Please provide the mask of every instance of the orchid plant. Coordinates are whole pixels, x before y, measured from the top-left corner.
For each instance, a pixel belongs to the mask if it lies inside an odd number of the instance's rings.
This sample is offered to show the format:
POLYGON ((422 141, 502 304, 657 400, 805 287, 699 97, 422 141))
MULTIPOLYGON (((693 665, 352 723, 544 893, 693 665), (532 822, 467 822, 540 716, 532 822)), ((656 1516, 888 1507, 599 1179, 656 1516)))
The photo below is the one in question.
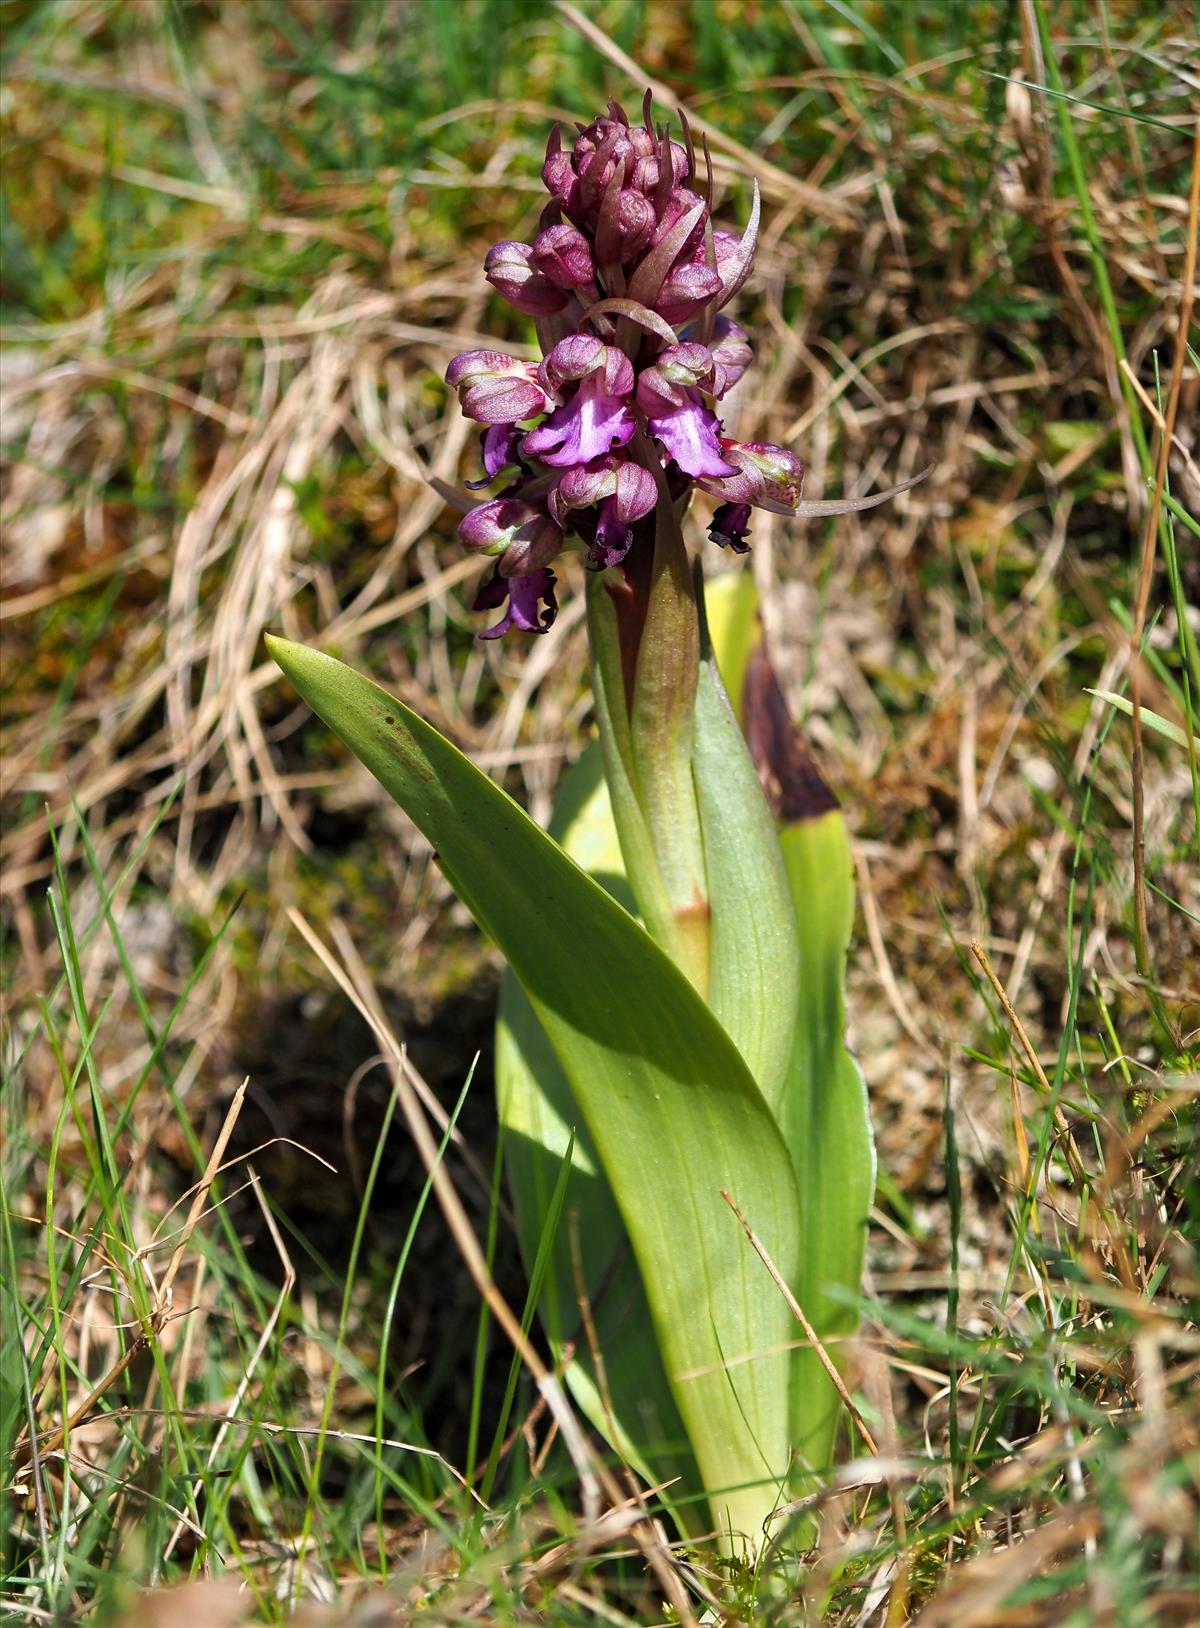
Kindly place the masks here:
POLYGON ((823 1354, 838 1363, 852 1330, 875 1170, 864 1085, 844 1045, 843 968, 854 898, 844 821, 790 723, 764 651, 751 578, 727 573, 707 598, 683 537, 683 517, 696 487, 719 500, 707 534, 722 547, 745 553, 754 508, 792 516, 835 514, 880 503, 905 487, 860 500, 803 502, 801 461, 789 448, 728 438, 716 408, 751 365, 748 336, 722 312, 753 268, 759 199, 742 234, 714 228, 707 147, 703 183, 686 119, 678 141, 654 125, 649 94, 638 125, 615 103, 567 142, 554 130, 542 174, 550 196, 533 243, 499 242, 484 262, 489 282, 536 327, 540 363, 482 349, 456 356, 446 373, 466 415, 483 425, 478 498, 455 492, 464 546, 494 560, 474 607, 502 615, 480 635, 545 634, 556 617, 554 564, 566 550, 583 553, 597 740, 566 777, 549 834, 403 703, 322 653, 272 638, 270 651, 301 694, 379 779, 433 844, 449 882, 508 961, 497 1030, 496 1091, 517 1222, 554 1361, 593 1427, 661 1496, 685 1534, 715 1533, 724 1552, 757 1551, 773 1511, 817 1482, 832 1460, 841 1404, 823 1354), (728 1203, 731 1197, 806 1318, 804 1331, 728 1203))

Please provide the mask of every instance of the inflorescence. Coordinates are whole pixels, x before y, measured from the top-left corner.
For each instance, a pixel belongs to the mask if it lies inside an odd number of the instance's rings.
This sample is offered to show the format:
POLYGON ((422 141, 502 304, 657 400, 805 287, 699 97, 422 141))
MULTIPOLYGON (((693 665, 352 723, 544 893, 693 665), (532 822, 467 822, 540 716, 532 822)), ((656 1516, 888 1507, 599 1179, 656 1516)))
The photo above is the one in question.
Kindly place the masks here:
POLYGON ((742 377, 752 358, 745 332, 719 312, 744 284, 752 265, 759 218, 757 186, 749 224, 741 236, 711 227, 712 171, 708 162, 703 196, 696 191, 696 154, 685 119, 682 145, 653 127, 649 92, 637 127, 617 103, 577 133, 571 152, 564 149, 559 126, 551 133, 542 178, 551 196, 533 243, 500 242, 485 257, 486 278, 514 307, 534 317, 544 359, 537 365, 488 349, 457 355, 445 374, 466 415, 487 427, 482 437, 483 478, 472 489, 501 486, 501 495, 480 503, 459 524, 465 545, 498 561, 476 598, 475 609, 509 608, 482 637, 495 637, 512 628, 544 633, 557 612, 551 563, 573 535, 586 544, 588 565, 597 570, 620 564, 632 546, 636 523, 662 502, 678 503, 692 485, 722 499, 708 530, 713 541, 745 553, 752 506, 796 514, 804 470, 799 458, 783 447, 728 439, 712 406, 742 377))

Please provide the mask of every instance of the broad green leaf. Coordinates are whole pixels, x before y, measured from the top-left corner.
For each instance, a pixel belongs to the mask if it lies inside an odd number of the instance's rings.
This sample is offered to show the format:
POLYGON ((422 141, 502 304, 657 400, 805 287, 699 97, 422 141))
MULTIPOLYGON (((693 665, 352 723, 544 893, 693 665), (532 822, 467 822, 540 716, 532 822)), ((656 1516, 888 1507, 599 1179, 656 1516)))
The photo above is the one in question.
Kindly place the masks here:
POLYGON ((732 1192, 787 1280, 797 1279, 800 1213, 789 1155, 761 1094, 734 1046, 689 983, 636 922, 503 792, 425 722, 373 683, 320 652, 272 638, 270 652, 300 693, 399 802, 434 847, 450 884, 514 968, 555 1051, 622 1215, 641 1274, 659 1347, 720 1530, 757 1542, 786 1474, 789 1455, 788 1364, 781 1353, 792 1335, 789 1313, 719 1195, 732 1192))
MULTIPOLYGON (((777 809, 780 844, 798 932, 799 992, 792 1050, 778 1118, 793 1158, 802 1213, 801 1275, 795 1290, 808 1318, 837 1361, 840 1341, 854 1333, 859 1319, 853 1303, 860 1287, 875 1174, 874 1147, 864 1080, 845 1044, 844 964, 854 915, 853 869, 844 819, 795 730, 764 651, 752 580, 743 572, 728 588, 724 577, 709 587, 710 625, 740 672, 743 724, 777 809)), ((802 1462, 819 1471, 829 1466, 841 1404, 815 1352, 800 1348, 793 1364, 792 1440, 802 1462)))
POLYGON ((693 772, 703 835, 711 915, 709 1005, 747 1063, 778 1123, 785 1111, 784 1094, 800 998, 800 973, 796 921, 774 820, 716 666, 711 647, 701 661, 693 745, 693 772))
MULTIPOLYGON (((672 1483, 662 1495, 682 1530, 699 1536, 706 1522, 703 1488, 659 1353, 644 1290, 616 1202, 578 1114, 567 1079, 528 1000, 510 968, 505 970, 497 1017, 495 1066, 499 1116, 504 1127, 508 1172, 523 1254, 532 1262, 546 1227, 559 1170, 570 1148, 572 1159, 566 1214, 538 1310, 557 1363, 583 1413, 648 1484, 672 1483), (602 1363, 602 1378, 597 1374, 578 1302, 580 1282, 585 1290, 602 1363)), ((565 852, 629 909, 632 905, 611 810, 599 744, 594 742, 564 777, 549 830, 565 852)))
MULTIPOLYGON (((783 1126, 793 1157, 801 1203, 803 1246, 798 1298, 814 1328, 838 1361, 838 1341, 853 1335, 860 1319, 854 1301, 860 1289, 875 1176, 875 1156, 865 1081, 845 1044, 844 968, 854 909, 853 872, 844 818, 836 808, 812 816, 791 821, 781 829, 780 840, 796 910, 799 933, 801 994, 783 1126)), ((818 1472, 829 1467, 841 1405, 814 1351, 796 1353, 793 1377, 792 1440, 802 1460, 818 1472)))
POLYGON ((720 675, 739 725, 742 721, 742 695, 747 668, 752 653, 762 642, 759 602, 753 574, 750 569, 727 570, 708 581, 705 588, 705 608, 709 640, 715 654, 720 675))

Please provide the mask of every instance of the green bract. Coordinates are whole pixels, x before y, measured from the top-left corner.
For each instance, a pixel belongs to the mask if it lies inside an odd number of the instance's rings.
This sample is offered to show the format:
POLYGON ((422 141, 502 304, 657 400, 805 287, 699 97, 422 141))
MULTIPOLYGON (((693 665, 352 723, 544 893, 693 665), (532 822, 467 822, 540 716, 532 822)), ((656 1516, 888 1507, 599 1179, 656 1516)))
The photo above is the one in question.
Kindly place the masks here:
MULTIPOLYGON (((699 668, 688 715, 670 720, 671 740, 647 748, 680 754, 659 778, 691 801, 679 823, 682 842, 664 872, 640 782, 646 772, 614 662, 603 659, 606 589, 592 585, 597 703, 608 750, 591 747, 565 780, 550 836, 430 726, 379 687, 326 655, 274 638, 269 650, 303 697, 377 777, 433 845, 449 882, 508 961, 496 1042, 498 1101, 522 1247, 530 1264, 545 1234, 565 1158, 571 1160, 566 1197, 539 1308, 547 1336, 585 1415, 645 1479, 660 1485, 680 1527, 694 1536, 714 1529, 727 1552, 758 1549, 770 1513, 829 1465, 837 1416, 835 1391, 721 1194, 731 1194, 822 1338, 852 1333, 874 1163, 861 1078, 844 1048, 841 982, 853 896, 844 825, 830 799, 807 813, 785 797, 778 831, 701 627, 699 668), (697 868, 699 932, 681 948, 676 922, 681 859, 697 868), (583 1283, 602 1363, 596 1368, 578 1301, 583 1283)), ((742 701, 764 670, 752 593, 732 585, 718 593, 713 628, 742 701)))

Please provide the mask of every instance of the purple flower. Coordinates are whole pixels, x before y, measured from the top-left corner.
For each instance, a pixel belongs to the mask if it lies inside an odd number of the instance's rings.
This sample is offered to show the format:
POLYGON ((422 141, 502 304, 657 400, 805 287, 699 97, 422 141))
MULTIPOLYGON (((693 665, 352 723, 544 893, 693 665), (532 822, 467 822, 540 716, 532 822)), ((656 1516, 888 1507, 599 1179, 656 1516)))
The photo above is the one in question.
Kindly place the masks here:
POLYGON ((803 483, 804 466, 798 457, 785 448, 770 444, 722 440, 721 447, 727 461, 735 467, 736 473, 726 478, 701 480, 702 489, 736 504, 748 504, 788 512, 798 503, 803 483))
POLYGON ((536 416, 547 409, 549 402, 546 392, 537 381, 533 367, 505 354, 488 350, 474 350, 455 357, 446 371, 446 382, 459 393, 461 408, 467 417, 490 425, 510 424, 536 416))
POLYGON ((804 465, 788 448, 728 440, 713 405, 740 381, 753 358, 745 332, 719 312, 744 284, 752 267, 760 217, 758 190, 743 233, 714 229, 710 214, 712 179, 705 148, 703 176, 697 174, 695 147, 684 117, 682 144, 654 127, 649 93, 636 124, 616 102, 567 141, 558 126, 551 133, 541 174, 550 198, 533 245, 509 241, 495 245, 484 262, 488 279, 517 309, 534 318, 544 360, 537 367, 496 351, 476 350, 455 358, 446 374, 468 416, 487 426, 481 449, 485 480, 468 483, 474 490, 497 481, 503 493, 473 510, 459 526, 465 546, 498 557, 497 569, 478 594, 480 609, 509 604, 503 619, 484 636, 494 637, 512 627, 544 632, 555 612, 551 563, 572 534, 586 544, 590 569, 617 567, 653 528, 638 526, 662 497, 678 505, 693 484, 721 500, 708 532, 719 545, 746 552, 752 506, 792 515, 825 515, 873 506, 904 487, 866 499, 801 502, 804 465))
POLYGON ((488 556, 499 556, 499 572, 506 577, 530 574, 548 565, 562 549, 564 537, 561 527, 545 513, 517 499, 501 498, 481 505, 466 515, 459 524, 459 535, 467 547, 488 556))
POLYGON ((556 579, 552 570, 544 568, 523 576, 504 577, 498 568, 478 591, 472 607, 476 610, 495 609, 509 600, 508 610, 500 621, 480 634, 480 638, 497 638, 513 628, 532 633, 545 633, 555 621, 557 605, 554 589, 556 579), (545 610, 539 613, 539 603, 545 600, 545 610))
POLYGON ((576 334, 558 343, 539 369, 539 378, 548 393, 561 398, 568 383, 577 383, 574 392, 523 440, 523 453, 554 467, 579 465, 606 454, 614 445, 624 445, 633 435, 636 425, 628 400, 634 386, 634 372, 626 354, 587 334, 576 334))
POLYGON ((599 569, 618 564, 632 543, 634 523, 654 509, 658 496, 657 484, 652 473, 641 465, 621 456, 609 456, 568 470, 558 483, 550 498, 551 511, 564 527, 571 523, 572 511, 597 509, 594 531, 589 546, 589 567, 599 569))
POLYGON ((593 462, 568 470, 550 495, 550 511, 565 527, 572 522, 572 510, 597 510, 588 546, 588 568, 598 571, 623 561, 633 541, 633 524, 651 511, 658 500, 658 485, 650 471, 626 457, 599 457, 593 462))
POLYGON ((652 204, 640 191, 610 183, 601 204, 596 229, 596 259, 602 267, 621 266, 635 259, 649 242, 655 228, 655 216, 652 204))
POLYGON ((699 391, 711 389, 714 381, 713 357, 705 345, 689 341, 663 352, 656 365, 643 371, 638 379, 637 400, 648 421, 650 431, 684 472, 694 477, 716 478, 737 475, 737 468, 722 457, 719 439, 720 424, 714 413, 704 406, 699 391))

